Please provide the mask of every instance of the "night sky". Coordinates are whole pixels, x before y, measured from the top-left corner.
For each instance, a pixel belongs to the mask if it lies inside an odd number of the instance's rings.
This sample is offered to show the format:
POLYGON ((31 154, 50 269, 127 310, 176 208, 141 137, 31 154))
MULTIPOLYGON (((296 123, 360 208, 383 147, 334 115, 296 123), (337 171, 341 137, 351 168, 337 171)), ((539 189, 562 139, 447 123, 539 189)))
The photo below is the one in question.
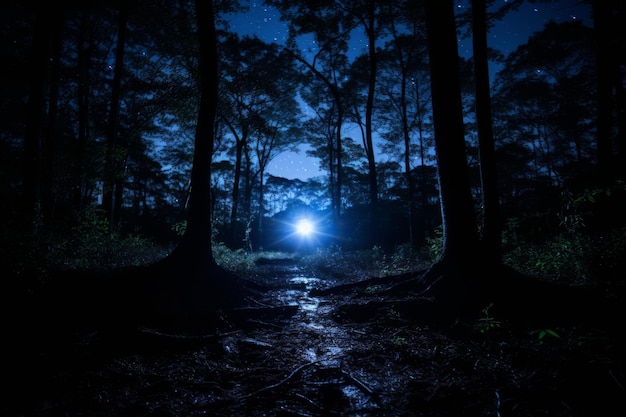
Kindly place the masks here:
MULTIPOLYGON (((519 44, 525 43, 532 34, 543 29, 544 25, 551 20, 560 23, 573 20, 582 20, 585 25, 592 27, 590 6, 578 0, 564 0, 551 3, 524 3, 517 12, 511 13, 498 23, 490 30, 488 41, 490 47, 499 50, 506 55, 513 51, 519 44)), ((250 7, 249 12, 235 16, 230 21, 232 30, 237 32, 241 35, 256 35, 265 42, 284 43, 288 34, 287 23, 280 20, 280 14, 275 8, 264 5, 262 1, 249 1, 250 7)), ((268 173, 273 175, 291 179, 296 178, 305 180, 323 174, 318 168, 317 159, 306 157, 304 150, 300 153, 285 152, 273 159, 269 166, 268 173)), ((351 49, 355 56, 366 51, 367 45, 364 38, 355 36, 351 49)), ((459 54, 464 57, 471 57, 471 39, 459 39, 459 54)), ((468 7, 469 1, 458 1, 457 6, 459 13, 468 7)), ((498 7, 509 0, 502 0, 494 5, 498 7)), ((384 160, 384 155, 376 155, 378 161, 384 160)), ((497 69, 492 67, 492 79, 497 69)), ((314 49, 315 44, 309 46, 314 49)))

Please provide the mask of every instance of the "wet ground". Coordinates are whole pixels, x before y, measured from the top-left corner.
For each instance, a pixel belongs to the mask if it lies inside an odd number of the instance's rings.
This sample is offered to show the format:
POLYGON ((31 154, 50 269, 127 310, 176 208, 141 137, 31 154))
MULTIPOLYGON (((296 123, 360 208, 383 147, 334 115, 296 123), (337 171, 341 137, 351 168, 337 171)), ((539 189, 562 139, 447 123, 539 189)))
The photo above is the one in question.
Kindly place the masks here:
POLYGON ((268 288, 250 303, 250 307, 224 317, 225 329, 214 335, 186 337, 143 329, 127 343, 108 345, 93 334, 79 338, 70 354, 45 372, 25 371, 1 409, 6 416, 442 416, 626 416, 626 395, 623 339, 595 329, 563 328, 514 330, 486 313, 478 320, 438 329, 415 321, 409 312, 411 299, 393 300, 379 296, 384 280, 372 280, 358 285, 357 274, 337 274, 307 270, 295 260, 261 262, 251 277, 268 288))

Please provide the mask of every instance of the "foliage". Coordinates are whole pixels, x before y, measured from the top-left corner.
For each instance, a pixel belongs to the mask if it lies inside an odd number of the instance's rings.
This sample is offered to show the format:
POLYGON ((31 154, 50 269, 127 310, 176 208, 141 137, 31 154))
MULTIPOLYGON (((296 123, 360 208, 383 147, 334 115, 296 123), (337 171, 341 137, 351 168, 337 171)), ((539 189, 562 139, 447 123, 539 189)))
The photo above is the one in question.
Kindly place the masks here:
POLYGON ((255 256, 248 254, 242 249, 231 250, 222 241, 217 243, 213 243, 213 255, 217 263, 223 268, 232 272, 241 274, 250 271, 254 266, 255 256))
POLYGON ((186 230, 187 226, 187 222, 188 221, 185 220, 178 222, 171 226, 172 230, 173 231, 174 231, 177 236, 182 237, 184 234, 186 230))
POLYGON ((386 268, 392 273, 398 273, 407 272, 412 270, 426 268, 431 263, 429 259, 424 259, 419 251, 418 252, 412 243, 406 243, 401 245, 396 246, 395 250, 388 256, 389 264, 386 268))
POLYGON ((146 264, 165 256, 165 251, 158 247, 142 236, 133 234, 123 235, 117 231, 110 228, 103 209, 94 207, 88 207, 80 215, 77 223, 69 232, 66 239, 51 247, 48 256, 49 263, 60 265, 66 268, 84 270, 104 270, 146 264))
POLYGON ((617 186, 588 190, 577 195, 564 191, 561 221, 555 233, 540 241, 526 240, 520 230, 521 219, 515 217, 508 219, 503 234, 504 262, 525 274, 560 279, 567 278, 571 284, 587 283, 611 276, 617 276, 624 273, 620 269, 623 265, 623 255, 626 251, 626 225, 615 224, 616 219, 614 214, 607 215, 605 207, 612 207, 618 204, 620 193, 624 193, 624 184, 619 182, 617 186), (608 221, 611 228, 605 229, 601 223, 608 221))
MULTIPOLYGON (((503 205, 509 219, 503 234, 504 262, 525 274, 584 281, 601 277, 623 277, 626 248, 626 226, 614 201, 623 201, 626 187, 623 182, 605 188, 586 183, 572 191, 565 189, 583 177, 581 167, 594 165, 595 133, 595 69, 590 30, 577 21, 563 24, 551 23, 502 60, 503 68, 494 80, 494 118, 503 205)), ((336 32, 343 11, 331 2, 325 5, 338 19, 305 19, 286 3, 286 23, 301 30, 294 37, 312 34, 325 46, 311 65, 306 63, 306 51, 297 49, 300 39, 290 39, 291 54, 283 54, 277 45, 223 31, 220 38, 221 62, 220 116, 223 132, 216 136, 215 160, 225 158, 222 170, 214 170, 215 218, 222 218, 222 230, 237 196, 231 196, 236 160, 244 158, 240 213, 232 224, 244 223, 242 234, 249 251, 259 231, 249 215, 264 219, 265 236, 269 235, 264 213, 278 213, 296 198, 324 209, 332 197, 330 179, 338 180, 338 170, 326 178, 304 181, 270 177, 262 197, 255 194, 260 175, 276 152, 315 138, 310 156, 321 159, 323 170, 333 164, 332 142, 340 129, 336 105, 358 108, 365 104, 350 87, 360 84, 364 72, 348 72, 347 40, 350 32, 336 32), (296 98, 306 101, 312 113, 299 114, 296 98), (245 135, 244 154, 237 155, 234 143, 245 135), (333 82, 340 96, 333 96, 322 79, 333 82), (304 59, 297 64, 291 61, 295 55, 304 59), (293 127, 306 126, 306 135, 293 127)), ((367 164, 360 165, 362 147, 349 138, 342 138, 341 212, 348 225, 342 234, 368 250, 346 252, 336 246, 321 248, 306 257, 312 268, 367 271, 369 275, 392 275, 422 268, 437 261, 443 246, 443 231, 432 208, 436 203, 435 166, 424 165, 433 155, 431 118, 426 61, 412 52, 425 46, 412 40, 422 30, 400 34, 399 42, 380 43, 377 103, 372 127, 395 148, 388 163, 378 163, 381 196, 396 187, 402 193, 381 202, 380 228, 398 240, 386 243, 363 241, 367 225, 367 164), (396 166, 402 153, 409 153, 423 164, 413 168, 416 190, 412 196, 422 211, 413 213, 421 228, 433 231, 419 248, 404 243, 388 250, 403 237, 407 185, 399 170, 381 168, 396 166), (401 80, 408 81, 409 115, 399 111, 401 80), (402 118, 412 115, 410 148, 401 140, 402 118), (413 66, 398 61, 401 57, 414 57, 413 66)), ((2 229, 2 259, 10 261, 13 272, 42 269, 51 263, 73 269, 107 269, 146 263, 164 256, 165 251, 137 232, 125 234, 110 226, 103 212, 95 207, 103 166, 102 132, 106 130, 106 110, 110 102, 110 46, 117 22, 98 6, 84 16, 102 30, 94 31, 93 47, 79 63, 70 55, 60 57, 60 74, 86 74, 86 97, 61 93, 58 114, 46 114, 57 127, 59 137, 44 135, 43 148, 54 148, 54 161, 37 161, 43 166, 54 162, 55 177, 42 183, 44 225, 36 231, 2 229), (65 222, 66 216, 86 205, 75 226, 62 235, 40 231, 65 222), (77 132, 83 118, 89 130, 77 132), (62 144, 84 142, 80 149, 62 144), (65 139, 78 137, 80 132, 88 135, 79 141, 65 139)), ((127 46, 124 101, 118 120, 121 141, 113 157, 118 163, 127 162, 122 205, 125 219, 157 218, 161 224, 173 223, 181 217, 163 214, 184 212, 197 106, 196 53, 188 12, 172 16, 168 7, 150 9, 151 18, 135 20, 127 46)), ((4 222, 14 224, 22 179, 22 126, 31 124, 21 104, 29 101, 27 83, 17 82, 7 98, 2 139, 3 180, 10 186, 2 193, 4 222)), ((3 50, 15 76, 28 71, 27 49, 32 35, 31 17, 9 6, 12 15, 7 30, 11 45, 3 50)), ((260 254, 234 250, 215 242, 214 255, 219 264, 234 271, 246 272, 260 254)), ((61 52, 77 51, 78 25, 65 25, 61 52)), ((54 80, 60 92, 74 91, 77 79, 64 76, 54 80)), ((184 220, 171 226, 178 237, 187 230, 184 220)), ((468 138, 475 134, 471 116, 468 112, 468 138)), ((411 16, 403 12, 397 18, 407 22, 411 16)), ((382 21, 380 34, 390 34, 382 21)), ((213 228, 213 242, 217 241, 218 226, 213 228)), ((316 17, 321 8, 307 11, 316 17)))
POLYGON ((302 261, 310 270, 325 271, 361 271, 370 276, 389 276, 424 269, 429 265, 409 243, 397 246, 393 252, 388 253, 376 246, 368 250, 361 250, 345 251, 340 246, 334 245, 327 248, 319 248, 314 252, 303 257, 302 261))
POLYGON ((483 317, 479 318, 477 323, 475 327, 479 332, 484 334, 496 328, 500 327, 502 323, 490 315, 489 311, 493 305, 492 303, 482 309, 483 317))
POLYGON ((594 269, 598 269, 598 273, 613 275, 622 274, 622 279, 624 279, 624 255, 626 252, 626 224, 618 229, 610 231, 606 237, 600 236, 594 243, 592 250, 592 256, 594 269))
POLYGON ((541 244, 525 242, 519 242, 515 245, 508 248, 503 255, 503 262, 508 265, 527 275, 549 277, 556 279, 567 277, 576 277, 584 279, 588 276, 590 266, 588 261, 591 248, 588 241, 581 239, 567 239, 562 236, 558 236, 547 240, 541 244))
POLYGON ((562 338, 561 337, 557 332, 551 329, 547 328, 543 329, 541 329, 536 331, 537 335, 537 339, 539 343, 543 343, 544 339, 548 336, 558 339, 562 338))
POLYGON ((425 239, 425 244, 422 248, 421 252, 426 261, 430 263, 435 263, 438 259, 440 255, 443 250, 443 231, 442 225, 436 226, 433 231, 433 234, 425 239))

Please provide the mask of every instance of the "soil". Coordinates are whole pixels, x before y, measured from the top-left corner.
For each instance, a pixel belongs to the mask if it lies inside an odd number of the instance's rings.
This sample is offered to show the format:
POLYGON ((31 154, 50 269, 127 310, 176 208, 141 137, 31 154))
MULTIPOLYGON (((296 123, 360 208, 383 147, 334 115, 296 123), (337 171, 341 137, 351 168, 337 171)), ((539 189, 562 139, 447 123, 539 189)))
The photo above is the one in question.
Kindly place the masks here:
POLYGON ((402 276, 369 279, 352 271, 309 271, 297 259, 261 260, 250 277, 265 289, 244 308, 224 314, 219 331, 204 335, 174 334, 143 327, 120 338, 98 330, 57 335, 64 340, 52 340, 50 335, 21 342, 12 334, 5 339, 5 358, 3 416, 103 416, 464 416, 626 416, 626 345, 621 321, 601 326, 551 323, 550 327, 519 326, 492 315, 488 305, 479 317, 438 325, 436 318, 416 317, 412 304, 429 302, 416 295, 390 297, 387 290, 408 277, 402 276))

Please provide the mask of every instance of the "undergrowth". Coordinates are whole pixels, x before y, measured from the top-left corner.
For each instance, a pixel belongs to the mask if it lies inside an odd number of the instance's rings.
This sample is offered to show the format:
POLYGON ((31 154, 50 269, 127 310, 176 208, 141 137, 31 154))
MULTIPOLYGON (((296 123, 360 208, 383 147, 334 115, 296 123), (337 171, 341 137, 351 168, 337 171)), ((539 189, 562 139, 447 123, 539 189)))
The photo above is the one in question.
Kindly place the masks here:
MULTIPOLYGON (((597 192, 571 200, 557 231, 539 241, 526 238, 519 219, 509 218, 502 234, 503 262, 526 275, 562 281, 571 284, 596 284, 599 280, 625 286, 626 225, 619 225, 604 233, 589 233, 585 222, 591 217, 589 212, 601 194, 597 192)), ((2 259, 9 264, 15 276, 25 271, 37 271, 43 275, 47 267, 52 266, 75 270, 93 270, 98 271, 149 264, 165 257, 171 248, 165 248, 138 234, 121 233, 110 228, 103 210, 93 207, 84 211, 76 220, 75 225, 62 235, 51 235, 35 240, 16 234, 12 237, 7 232, 3 237, 2 259)), ((410 244, 399 245, 391 252, 375 246, 368 250, 345 251, 339 246, 320 247, 303 253, 269 252, 255 252, 230 248, 222 242, 214 241, 213 255, 219 265, 235 273, 245 274, 251 271, 259 258, 297 258, 301 267, 311 271, 332 272, 368 276, 387 276, 423 270, 436 262, 443 246, 442 230, 440 226, 434 229, 432 234, 418 249, 410 244)), ((181 235, 185 229, 184 224, 174 226, 181 235)))

